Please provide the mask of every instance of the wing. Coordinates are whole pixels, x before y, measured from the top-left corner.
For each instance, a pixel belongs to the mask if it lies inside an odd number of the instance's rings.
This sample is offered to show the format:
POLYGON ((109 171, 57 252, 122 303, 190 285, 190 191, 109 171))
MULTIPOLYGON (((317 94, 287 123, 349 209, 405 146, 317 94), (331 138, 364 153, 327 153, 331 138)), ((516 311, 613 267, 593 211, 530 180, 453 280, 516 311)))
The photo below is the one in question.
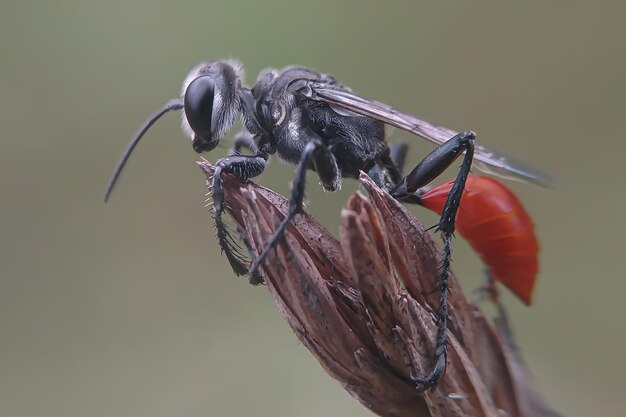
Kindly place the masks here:
MULTIPOLYGON (((327 84, 319 83, 312 83, 303 93, 311 99, 327 103, 340 111, 349 112, 379 120, 390 125, 414 134, 439 145, 445 142, 458 133, 450 129, 438 126, 392 107, 383 103, 366 99, 346 90, 333 88, 327 84)), ((527 182, 548 188, 552 178, 548 175, 530 167, 521 162, 492 150, 484 146, 477 144, 475 148, 474 166, 483 172, 503 178, 527 182)))

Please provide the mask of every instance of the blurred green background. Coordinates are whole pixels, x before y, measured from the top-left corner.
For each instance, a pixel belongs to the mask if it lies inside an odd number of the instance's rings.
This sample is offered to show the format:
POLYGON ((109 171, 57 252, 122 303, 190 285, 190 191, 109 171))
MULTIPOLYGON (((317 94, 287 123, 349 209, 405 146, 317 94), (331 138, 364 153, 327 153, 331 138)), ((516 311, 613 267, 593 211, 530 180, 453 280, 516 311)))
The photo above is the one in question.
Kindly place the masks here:
MULTIPOLYGON (((626 287, 624 262, 626 197, 624 192, 626 32, 624 3, 526 1, 514 3, 328 1, 304 2, 118 1, 77 1, 38 2, 3 0, 0 8, 0 415, 10 417, 57 416, 366 416, 371 415, 327 376, 282 321, 263 287, 254 288, 232 274, 217 247, 209 217, 204 208, 204 180, 194 161, 198 158, 178 129, 178 116, 166 116, 140 145, 108 206, 101 199, 108 176, 135 128, 154 110, 176 95, 188 70, 202 60, 234 56, 245 62, 249 85, 263 67, 302 64, 333 74, 358 92, 458 130, 475 129, 480 141, 552 173, 558 180, 552 193, 522 184, 511 184, 536 220, 542 244, 542 270, 533 307, 527 309, 506 293, 519 342, 538 387, 550 404, 568 416, 625 416, 626 334, 623 300, 626 287)), ((340 208, 356 184, 348 179, 341 194, 323 193, 310 176, 310 210, 336 232, 340 208)), ((481 266, 475 254, 459 238, 453 266, 469 292, 481 281, 481 266)), ((259 182, 285 194, 292 167, 274 160, 259 182)), ((412 161, 431 148, 427 143, 412 139, 412 161)), ((428 225, 435 217, 415 209, 428 225)), ((215 161, 226 147, 207 156, 215 161)))

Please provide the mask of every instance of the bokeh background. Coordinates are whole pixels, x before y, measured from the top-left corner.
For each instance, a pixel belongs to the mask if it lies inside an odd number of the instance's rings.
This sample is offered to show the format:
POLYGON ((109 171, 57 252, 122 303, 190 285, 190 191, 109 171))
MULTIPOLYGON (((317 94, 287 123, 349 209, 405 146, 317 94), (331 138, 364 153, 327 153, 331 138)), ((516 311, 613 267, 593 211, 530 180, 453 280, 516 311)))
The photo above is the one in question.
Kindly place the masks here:
MULTIPOLYGON (((458 130, 475 129, 481 141, 549 172, 558 179, 552 192, 521 184, 510 184, 534 216, 542 244, 542 270, 533 307, 527 309, 506 293, 518 339, 538 387, 550 404, 568 416, 625 416, 626 358, 624 252, 626 237, 623 155, 626 150, 624 133, 626 54, 625 6, 621 3, 528 1, 512 3, 334 1, 122 1, 64 0, 45 2, 2 0, 0 12, 0 415, 10 417, 59 416, 367 416, 371 414, 328 378, 278 315, 265 289, 234 278, 216 244, 204 201, 204 179, 194 163, 197 157, 178 129, 178 116, 165 116, 138 148, 108 206, 101 201, 105 183, 129 137, 148 114, 176 95, 188 70, 202 60, 236 56, 245 63, 250 84, 263 67, 302 64, 333 74, 358 92, 458 130)), ((357 185, 348 179, 341 194, 323 193, 310 176, 310 210, 336 232, 340 207, 357 185)), ((468 292, 480 284, 482 266, 466 244, 458 239, 454 266, 468 292)), ((258 182, 286 194, 293 167, 274 161, 258 182)), ((413 161, 432 147, 396 131, 395 136, 411 140, 413 161)), ((428 225, 435 217, 415 208, 428 225)), ((227 147, 207 156, 214 161, 227 147)))

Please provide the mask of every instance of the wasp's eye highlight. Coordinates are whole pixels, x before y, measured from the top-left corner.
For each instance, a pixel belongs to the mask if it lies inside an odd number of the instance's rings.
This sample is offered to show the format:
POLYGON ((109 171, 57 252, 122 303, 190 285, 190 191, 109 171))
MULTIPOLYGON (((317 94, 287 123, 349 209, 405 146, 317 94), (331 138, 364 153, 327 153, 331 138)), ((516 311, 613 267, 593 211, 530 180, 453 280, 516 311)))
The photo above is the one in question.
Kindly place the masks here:
POLYGON ((211 122, 213 110, 214 92, 214 78, 210 76, 200 76, 190 83, 184 95, 184 107, 185 115, 190 126, 197 135, 206 139, 210 139, 212 135, 211 128, 211 122))

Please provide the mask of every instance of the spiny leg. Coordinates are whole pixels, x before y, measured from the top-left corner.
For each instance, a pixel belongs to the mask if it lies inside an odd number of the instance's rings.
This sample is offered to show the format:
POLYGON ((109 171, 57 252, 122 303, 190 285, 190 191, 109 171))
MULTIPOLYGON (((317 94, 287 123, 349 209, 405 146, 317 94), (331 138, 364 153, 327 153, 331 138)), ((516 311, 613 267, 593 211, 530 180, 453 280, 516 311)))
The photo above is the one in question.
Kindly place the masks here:
MULTIPOLYGON (((245 275, 248 270, 239 246, 237 242, 231 234, 227 226, 222 217, 224 209, 224 191, 223 182, 221 177, 222 173, 228 173, 233 175, 242 181, 246 181, 250 178, 260 175, 263 171, 267 163, 268 153, 261 152, 256 155, 251 156, 239 155, 228 156, 219 160, 216 164, 211 190, 213 202, 213 211, 217 233, 218 241, 230 264, 236 275, 245 275)), ((261 277, 250 275, 250 283, 258 283, 262 282, 261 277)))
POLYGON ((269 252, 273 250, 282 239, 289 225, 295 216, 302 211, 305 191, 306 172, 312 160, 312 162, 324 188, 332 192, 338 188, 341 178, 335 158, 328 148, 319 140, 315 139, 307 143, 301 155, 292 183, 292 190, 288 210, 283 220, 279 225, 274 233, 257 258, 254 259, 249 271, 250 277, 257 273, 258 269, 263 263, 269 252))
POLYGON ((436 231, 441 231, 444 244, 441 269, 436 286, 440 293, 438 313, 438 329, 436 337, 435 366, 427 376, 414 378, 419 391, 424 391, 435 386, 439 378, 445 369, 447 356, 448 283, 452 250, 452 239, 455 228, 456 215, 459 208, 461 198, 473 159, 475 134, 471 132, 463 132, 456 135, 430 153, 401 181, 390 191, 391 195, 403 201, 419 204, 419 196, 414 193, 437 177, 444 171, 465 151, 465 155, 462 164, 446 201, 436 231))
MULTIPOLYGON (((252 155, 258 155, 258 147, 255 141, 255 136, 246 130, 243 130, 234 135, 233 140, 233 145, 227 155, 230 156, 242 156, 242 151, 245 151, 252 155)), ((247 237, 240 233, 240 239, 244 244, 248 253, 249 259, 254 260, 256 256, 256 254, 250 242, 247 237)), ((264 279, 259 273, 254 276, 249 276, 249 282, 253 285, 257 285, 265 283, 264 279)))

